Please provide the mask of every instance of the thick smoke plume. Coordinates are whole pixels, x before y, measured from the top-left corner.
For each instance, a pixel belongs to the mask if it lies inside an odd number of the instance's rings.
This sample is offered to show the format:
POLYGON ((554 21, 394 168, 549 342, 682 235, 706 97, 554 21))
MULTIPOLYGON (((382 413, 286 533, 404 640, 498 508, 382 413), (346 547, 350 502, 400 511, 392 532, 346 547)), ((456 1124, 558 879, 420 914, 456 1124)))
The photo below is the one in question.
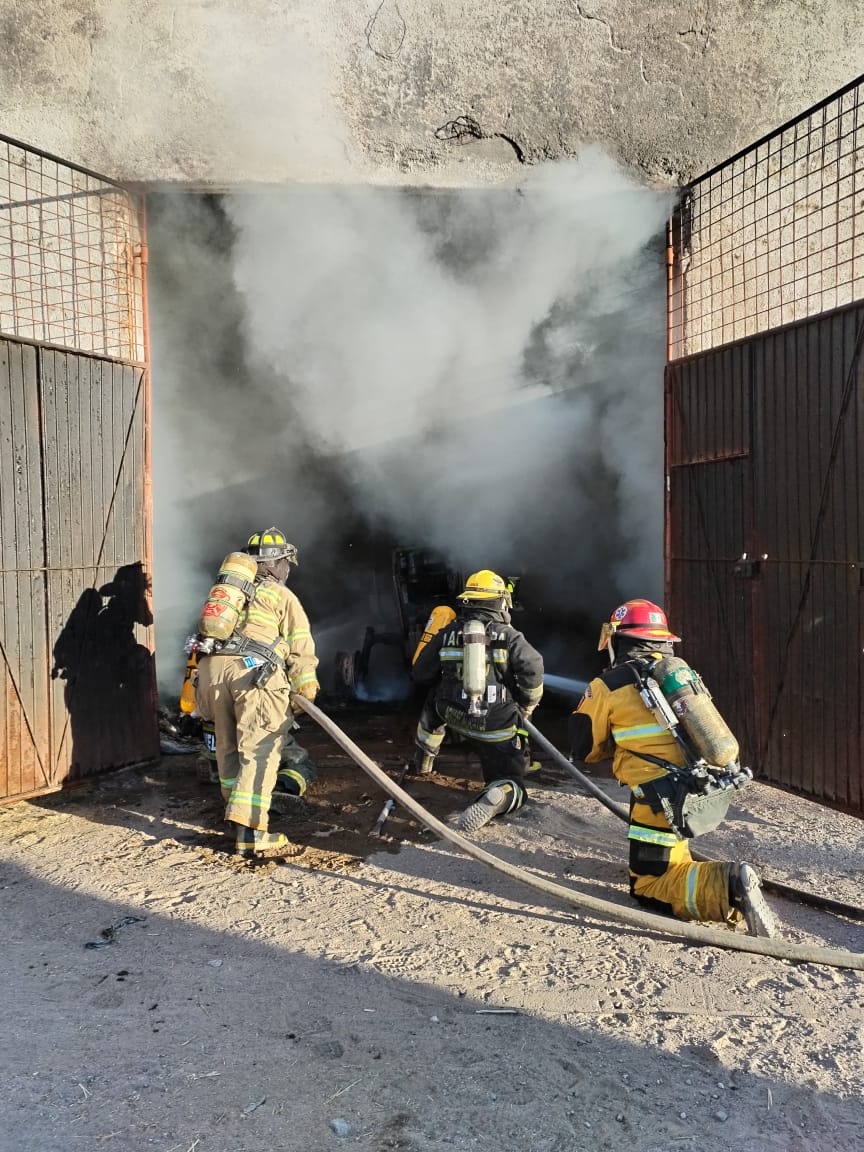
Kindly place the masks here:
POLYGON ((156 476, 156 594, 163 673, 176 666, 179 635, 190 629, 215 563, 254 529, 276 521, 302 548, 297 590, 335 627, 352 616, 353 640, 381 607, 371 580, 393 542, 438 548, 464 570, 487 566, 524 575, 524 597, 557 621, 605 615, 622 595, 660 596, 662 572, 662 389, 663 333, 662 228, 669 197, 637 185, 604 155, 587 151, 580 160, 533 171, 518 188, 430 192, 331 186, 236 193, 216 202, 175 196, 156 201, 152 222, 156 476))

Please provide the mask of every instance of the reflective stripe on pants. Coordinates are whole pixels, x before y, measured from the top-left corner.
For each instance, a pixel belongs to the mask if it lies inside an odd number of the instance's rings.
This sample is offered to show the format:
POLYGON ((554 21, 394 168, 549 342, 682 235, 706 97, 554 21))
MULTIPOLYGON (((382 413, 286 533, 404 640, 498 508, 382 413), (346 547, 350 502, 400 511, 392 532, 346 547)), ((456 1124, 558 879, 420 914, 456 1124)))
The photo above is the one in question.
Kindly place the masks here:
POLYGON ((724 922, 732 911, 728 889, 728 862, 693 862, 687 840, 677 840, 663 815, 652 811, 650 806, 632 800, 628 836, 630 844, 630 891, 637 901, 654 910, 685 920, 724 922))

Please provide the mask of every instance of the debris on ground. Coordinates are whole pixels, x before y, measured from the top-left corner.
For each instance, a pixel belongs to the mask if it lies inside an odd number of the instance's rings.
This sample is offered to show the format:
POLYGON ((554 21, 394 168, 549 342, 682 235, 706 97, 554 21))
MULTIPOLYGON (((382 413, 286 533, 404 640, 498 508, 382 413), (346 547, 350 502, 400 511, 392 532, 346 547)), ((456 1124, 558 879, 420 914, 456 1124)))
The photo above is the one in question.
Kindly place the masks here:
POLYGON ((146 921, 146 917, 142 917, 131 915, 126 916, 109 926, 101 930, 99 939, 85 942, 84 947, 91 950, 100 949, 115 943, 118 931, 134 923, 142 923, 146 921))

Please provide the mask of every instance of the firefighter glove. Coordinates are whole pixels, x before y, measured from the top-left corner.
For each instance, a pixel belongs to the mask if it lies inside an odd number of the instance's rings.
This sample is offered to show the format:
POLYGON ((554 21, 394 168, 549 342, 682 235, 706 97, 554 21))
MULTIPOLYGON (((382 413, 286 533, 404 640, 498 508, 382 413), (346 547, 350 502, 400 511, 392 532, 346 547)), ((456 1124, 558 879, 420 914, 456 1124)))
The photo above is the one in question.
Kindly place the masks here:
POLYGON ((319 685, 317 681, 313 680, 299 686, 294 690, 295 694, 303 697, 313 703, 319 691, 319 685))

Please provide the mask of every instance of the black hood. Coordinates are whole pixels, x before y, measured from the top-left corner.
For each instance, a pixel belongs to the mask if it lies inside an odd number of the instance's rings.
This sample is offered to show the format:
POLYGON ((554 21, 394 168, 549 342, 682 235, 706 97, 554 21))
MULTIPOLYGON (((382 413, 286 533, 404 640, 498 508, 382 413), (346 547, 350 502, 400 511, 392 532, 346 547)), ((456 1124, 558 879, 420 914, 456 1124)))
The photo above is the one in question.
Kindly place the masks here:
POLYGON ((629 660, 646 659, 653 653, 658 653, 662 655, 674 655, 673 642, 667 641, 651 640, 625 636, 614 636, 612 641, 614 649, 616 666, 629 660))
POLYGON ((289 574, 290 566, 288 558, 281 558, 277 560, 264 560, 258 561, 258 578, 269 577, 281 583, 286 583, 289 574))
POLYGON ((480 602, 475 602, 468 606, 459 604, 457 608, 457 618, 460 623, 472 619, 476 619, 486 624, 493 623, 510 624, 510 613, 506 606, 500 605, 496 602, 494 606, 480 602))

